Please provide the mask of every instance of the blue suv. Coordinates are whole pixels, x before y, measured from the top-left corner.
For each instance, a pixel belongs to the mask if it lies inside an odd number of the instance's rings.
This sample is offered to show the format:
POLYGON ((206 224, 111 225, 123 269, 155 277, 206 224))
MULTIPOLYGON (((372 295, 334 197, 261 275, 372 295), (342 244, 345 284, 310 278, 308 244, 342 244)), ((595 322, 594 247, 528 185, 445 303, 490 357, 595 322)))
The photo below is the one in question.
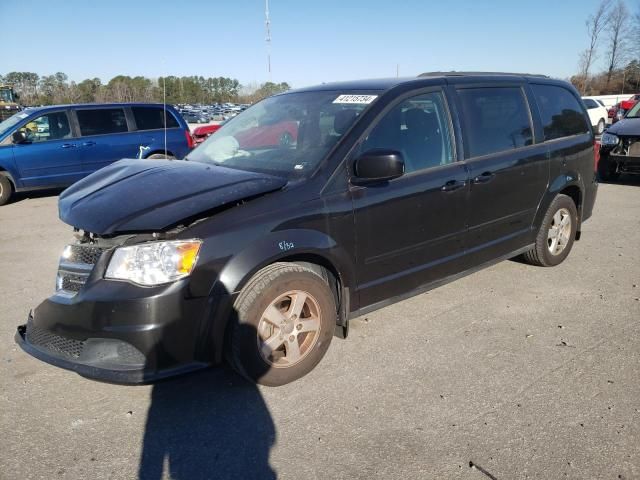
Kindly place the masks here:
POLYGON ((182 158, 188 154, 193 145, 188 125, 173 107, 160 104, 128 103, 124 104, 90 104, 47 106, 27 109, 0 123, 0 205, 7 204, 14 192, 48 188, 65 187, 101 168, 123 158, 182 158))

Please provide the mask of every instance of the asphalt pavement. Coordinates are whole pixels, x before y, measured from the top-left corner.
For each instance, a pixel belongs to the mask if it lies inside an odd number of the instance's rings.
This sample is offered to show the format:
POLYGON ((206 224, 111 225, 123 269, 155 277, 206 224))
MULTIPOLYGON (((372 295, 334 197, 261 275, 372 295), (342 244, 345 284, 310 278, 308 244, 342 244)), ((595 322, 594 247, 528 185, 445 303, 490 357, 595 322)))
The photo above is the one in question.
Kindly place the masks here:
POLYGON ((135 478, 432 479, 640 479, 640 180, 625 184, 601 184, 593 218, 584 224, 582 237, 565 263, 555 268, 536 268, 514 261, 504 262, 445 286, 354 320, 348 340, 334 339, 326 357, 310 375, 281 388, 251 386, 223 366, 150 386, 118 386, 92 381, 33 359, 13 344, 16 325, 24 323, 29 310, 52 293, 59 254, 72 237, 71 228, 58 220, 55 192, 19 197, 16 202, 0 208, 0 453, 0 479, 131 479, 135 478))

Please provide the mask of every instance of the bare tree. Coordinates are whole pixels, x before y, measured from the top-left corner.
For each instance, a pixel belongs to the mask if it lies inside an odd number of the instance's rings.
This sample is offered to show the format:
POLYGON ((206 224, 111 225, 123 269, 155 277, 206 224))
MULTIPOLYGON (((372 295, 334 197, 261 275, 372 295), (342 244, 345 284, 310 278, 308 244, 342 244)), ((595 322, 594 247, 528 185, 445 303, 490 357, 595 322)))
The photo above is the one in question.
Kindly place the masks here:
POLYGON ((614 70, 618 69, 628 56, 630 45, 631 16, 625 4, 622 0, 618 0, 612 7, 608 16, 608 29, 609 36, 608 40, 607 63, 608 67, 607 72, 607 88, 611 80, 614 70))
POLYGON ((589 47, 582 52, 580 60, 580 75, 582 78, 582 83, 581 92, 586 93, 590 69, 596 59, 598 42, 601 35, 606 28, 609 20, 608 10, 610 4, 606 0, 602 0, 594 14, 588 17, 585 23, 590 40, 589 47))

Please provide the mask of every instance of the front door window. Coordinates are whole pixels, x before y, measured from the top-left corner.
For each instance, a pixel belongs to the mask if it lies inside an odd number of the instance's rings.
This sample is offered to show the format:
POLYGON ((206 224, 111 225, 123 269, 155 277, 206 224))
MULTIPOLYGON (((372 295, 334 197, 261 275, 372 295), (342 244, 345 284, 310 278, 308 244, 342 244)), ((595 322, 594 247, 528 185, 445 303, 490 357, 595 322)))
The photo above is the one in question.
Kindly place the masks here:
POLYGON ((66 112, 54 112, 43 115, 29 122, 19 129, 26 133, 28 141, 32 143, 69 138, 72 137, 71 131, 66 112))

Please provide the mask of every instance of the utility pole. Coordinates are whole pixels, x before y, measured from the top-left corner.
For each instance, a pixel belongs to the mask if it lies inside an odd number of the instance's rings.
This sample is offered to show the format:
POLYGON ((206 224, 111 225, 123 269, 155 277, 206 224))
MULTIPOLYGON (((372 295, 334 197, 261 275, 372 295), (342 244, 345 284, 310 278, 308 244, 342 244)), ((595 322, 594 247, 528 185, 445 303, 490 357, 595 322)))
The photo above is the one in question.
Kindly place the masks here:
POLYGON ((265 0, 265 19, 266 33, 267 55, 267 62, 269 81, 271 82, 272 78, 271 77, 271 38, 270 27, 269 4, 269 0, 265 0))

